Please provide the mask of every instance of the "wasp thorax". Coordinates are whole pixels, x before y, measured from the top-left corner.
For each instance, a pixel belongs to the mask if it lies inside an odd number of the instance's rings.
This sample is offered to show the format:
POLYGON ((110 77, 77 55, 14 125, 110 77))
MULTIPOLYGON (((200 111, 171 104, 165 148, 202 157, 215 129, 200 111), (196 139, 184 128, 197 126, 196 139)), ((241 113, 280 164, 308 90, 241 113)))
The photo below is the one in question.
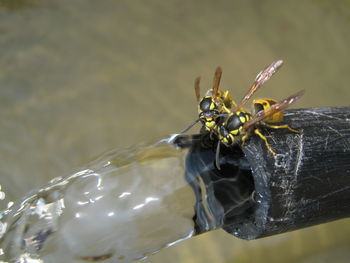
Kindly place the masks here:
POLYGON ((204 112, 206 112, 217 109, 217 105, 213 98, 211 96, 207 96, 205 97, 201 100, 201 101, 199 105, 200 110, 204 112))
POLYGON ((249 113, 237 111, 237 112, 228 118, 227 123, 226 121, 226 126, 228 130, 228 132, 234 135, 238 135, 242 129, 244 124, 251 119, 251 115, 249 113))
POLYGON ((229 131, 238 130, 242 125, 243 124, 240 119, 239 115, 233 114, 235 115, 230 116, 227 121, 227 125, 226 123, 227 128, 229 131))

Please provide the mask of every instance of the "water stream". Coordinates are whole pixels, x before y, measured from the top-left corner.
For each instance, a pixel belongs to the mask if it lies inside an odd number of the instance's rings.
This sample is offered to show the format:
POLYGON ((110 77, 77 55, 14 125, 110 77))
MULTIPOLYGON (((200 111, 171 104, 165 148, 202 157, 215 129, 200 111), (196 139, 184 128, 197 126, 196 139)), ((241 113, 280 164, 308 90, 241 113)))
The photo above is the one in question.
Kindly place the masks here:
POLYGON ((242 158, 232 158, 230 171, 237 176, 233 178, 212 178, 216 171, 211 145, 205 145, 204 136, 174 136, 149 145, 141 145, 124 150, 116 150, 107 153, 77 172, 64 178, 56 178, 50 181, 48 185, 33 191, 22 199, 14 203, 2 213, 0 246, 1 250, 0 262, 12 262, 51 263, 100 261, 105 262, 129 262, 141 259, 162 249, 198 234, 218 228, 226 224, 234 211, 244 211, 242 204, 250 205, 251 188, 245 192, 236 187, 226 190, 230 197, 225 196, 224 188, 230 188, 230 184, 241 176, 239 170, 234 171, 231 167, 249 168, 242 158), (220 196, 216 195, 220 187, 220 196), (239 205, 240 209, 232 209, 239 205))

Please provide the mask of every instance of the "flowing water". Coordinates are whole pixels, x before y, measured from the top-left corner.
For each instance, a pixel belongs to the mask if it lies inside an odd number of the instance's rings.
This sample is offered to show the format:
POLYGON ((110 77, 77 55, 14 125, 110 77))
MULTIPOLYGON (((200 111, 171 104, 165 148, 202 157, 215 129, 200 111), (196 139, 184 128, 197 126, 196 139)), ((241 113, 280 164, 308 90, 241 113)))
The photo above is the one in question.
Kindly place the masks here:
POLYGON ((234 148, 237 152, 233 158, 234 151, 228 155, 224 150, 220 156, 228 156, 220 159, 224 168, 219 172, 215 166, 215 147, 209 135, 196 135, 190 136, 174 135, 157 143, 108 152, 92 163, 75 173, 64 178, 54 178, 49 184, 34 191, 15 203, 10 203, 9 207, 2 212, 0 223, 0 262, 26 262, 45 263, 101 261, 106 262, 129 262, 143 259, 163 248, 168 247, 193 236, 231 224, 255 203, 252 198, 253 186, 250 168, 239 147, 234 148), (232 160, 224 163, 225 159, 232 160))
POLYGON ((0 259, 6 262, 40 262, 50 263, 102 261, 107 262, 129 262, 144 258, 148 255, 156 252, 162 248, 188 238, 194 235, 195 229, 193 220, 195 197, 193 192, 183 176, 185 152, 178 149, 166 142, 161 142, 155 145, 146 145, 107 153, 83 169, 65 178, 55 178, 46 186, 34 191, 19 201, 15 203, 6 211, 1 223, 1 227, 4 232, 0 238, 2 254, 0 259))

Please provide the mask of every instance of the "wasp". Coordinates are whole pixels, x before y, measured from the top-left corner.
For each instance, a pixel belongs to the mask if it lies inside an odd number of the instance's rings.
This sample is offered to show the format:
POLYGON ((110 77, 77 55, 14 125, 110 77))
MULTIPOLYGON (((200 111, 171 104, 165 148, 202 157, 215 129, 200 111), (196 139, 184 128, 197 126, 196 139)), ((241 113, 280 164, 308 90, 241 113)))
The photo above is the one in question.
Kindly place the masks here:
POLYGON ((197 77, 194 84, 195 94, 198 105, 198 118, 194 122, 180 133, 183 133, 191 129, 194 125, 200 121, 203 125, 206 131, 208 131, 212 134, 217 134, 217 129, 218 127, 229 113, 232 106, 237 106, 230 95, 229 91, 224 91, 219 88, 221 78, 222 74, 222 67, 217 67, 214 75, 212 88, 206 92, 205 96, 201 98, 200 91, 200 77, 197 77))
POLYGON ((228 147, 229 147, 237 143, 244 145, 245 141, 253 134, 257 135, 264 141, 267 148, 272 155, 277 155, 270 146, 266 138, 262 133, 258 127, 262 126, 275 129, 284 128, 296 133, 300 133, 300 131, 293 129, 287 124, 278 125, 274 124, 283 121, 283 110, 300 98, 304 94, 303 90, 279 102, 273 99, 258 99, 253 101, 253 114, 250 113, 243 109, 243 107, 251 97, 265 82, 271 78, 283 64, 283 60, 278 60, 271 64, 258 74, 253 84, 237 106, 228 113, 224 120, 217 129, 218 142, 216 152, 216 165, 219 170, 220 168, 219 161, 220 145, 221 143, 228 147))

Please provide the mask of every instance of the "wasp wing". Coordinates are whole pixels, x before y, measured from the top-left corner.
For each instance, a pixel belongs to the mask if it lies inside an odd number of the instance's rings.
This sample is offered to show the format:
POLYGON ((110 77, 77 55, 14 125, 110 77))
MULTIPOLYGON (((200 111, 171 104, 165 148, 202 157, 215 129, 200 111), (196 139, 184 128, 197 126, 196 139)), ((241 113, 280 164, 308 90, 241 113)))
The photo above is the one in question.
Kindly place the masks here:
POLYGON ((218 94, 219 87, 222 74, 222 69, 219 65, 216 69, 214 76, 212 90, 212 94, 213 98, 217 98, 218 94))
POLYGON ((198 77, 195 79, 194 87, 195 89, 195 94, 197 102, 201 101, 200 100, 200 79, 202 78, 198 77))
POLYGON ((244 129, 247 130, 253 126, 257 123, 269 117, 278 112, 285 110, 286 108, 297 100, 304 94, 304 90, 302 90, 295 94, 277 103, 272 105, 271 107, 264 111, 265 110, 260 111, 256 114, 253 117, 250 121, 246 122, 243 126, 244 129))
POLYGON ((262 71, 258 74, 254 82, 251 87, 246 94, 242 99, 238 105, 235 111, 244 106, 254 93, 267 81, 276 73, 278 69, 282 66, 283 62, 282 60, 279 60, 272 63, 268 66, 262 71))

